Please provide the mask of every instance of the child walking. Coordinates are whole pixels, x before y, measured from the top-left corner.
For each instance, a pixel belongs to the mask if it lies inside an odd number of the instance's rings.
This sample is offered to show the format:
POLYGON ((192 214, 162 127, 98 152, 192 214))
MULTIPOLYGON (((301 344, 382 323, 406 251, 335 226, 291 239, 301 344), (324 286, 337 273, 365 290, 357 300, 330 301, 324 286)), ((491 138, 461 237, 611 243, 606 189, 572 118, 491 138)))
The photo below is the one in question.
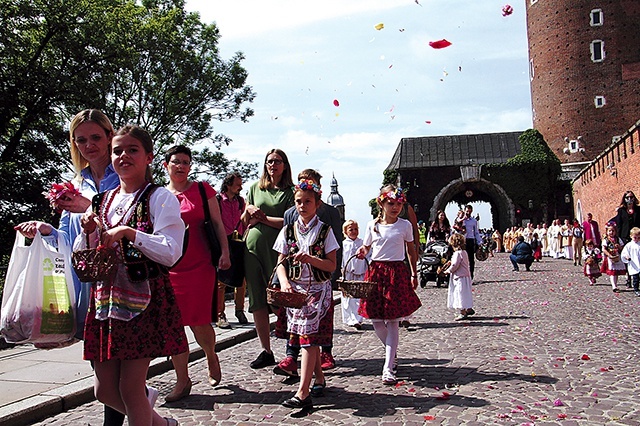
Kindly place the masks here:
POLYGON ((640 297, 640 228, 635 227, 630 230, 631 241, 626 244, 623 249, 621 255, 621 259, 627 266, 628 273, 631 278, 635 295, 640 297))
POLYGON ((624 244, 622 239, 617 236, 617 228, 615 222, 610 221, 605 227, 605 236, 603 237, 602 246, 603 260, 601 268, 601 272, 605 273, 609 276, 613 292, 618 293, 621 291, 617 288, 618 276, 626 274, 626 267, 624 263, 620 258, 620 252, 624 244))
POLYGON ((398 217, 406 200, 403 190, 390 184, 382 188, 376 201, 380 210, 379 217, 367 224, 363 245, 357 251, 358 258, 364 259, 371 250, 371 264, 365 275, 365 280, 378 283, 376 288, 369 297, 360 300, 359 315, 372 320, 376 334, 385 346, 385 361, 382 371, 382 382, 386 385, 396 384, 396 362, 399 339, 399 322, 402 317, 408 317, 420 307, 421 303, 415 292, 418 282, 416 269, 417 255, 413 238, 413 228, 409 221, 398 217), (404 263, 405 249, 408 255, 409 267, 404 263))
POLYGON ((450 266, 445 270, 445 274, 450 274, 448 290, 448 308, 452 309, 459 310, 459 314, 455 318, 456 321, 467 319, 467 317, 476 313, 473 309, 472 286, 472 281, 469 263, 468 255, 465 249, 465 237, 461 234, 453 234, 449 239, 449 243, 454 251, 450 262, 450 266))
POLYGON ((288 339, 288 345, 302 348, 301 378, 296 394, 281 404, 290 408, 309 408, 313 406, 312 397, 323 396, 326 382, 321 365, 320 346, 331 344, 333 331, 331 274, 336 268, 336 252, 339 246, 330 226, 320 221, 316 214, 321 194, 320 186, 311 180, 301 180, 294 188, 294 204, 299 215, 297 222, 285 226, 280 232, 273 247, 279 254, 279 265, 276 270, 281 290, 285 292, 306 292, 310 295, 305 306, 299 309, 287 307, 286 318, 279 317, 276 327, 276 336, 288 339), (315 383, 311 387, 311 381, 315 373, 315 383))
MULTIPOLYGON (((343 225, 343 234, 344 234, 342 263, 343 277, 346 280, 363 281, 367 266, 365 260, 353 257, 356 253, 358 248, 363 245, 363 240, 358 238, 359 228, 358 223, 352 220, 347 220, 343 225)), ((341 307, 343 323, 359 330, 362 328, 363 317, 358 314, 360 299, 347 297, 341 295, 341 307)))
POLYGON ((146 131, 136 126, 126 126, 115 133, 112 142, 111 161, 121 183, 117 188, 95 195, 91 209, 81 219, 83 231, 75 240, 75 249, 85 248, 88 240, 91 247, 101 245, 115 248, 120 264, 113 280, 93 282, 85 328, 84 359, 94 361, 95 383, 95 394, 98 400, 126 415, 130 425, 175 426, 177 421, 160 417, 148 403, 145 388, 145 382, 151 359, 178 354, 189 350, 180 313, 166 267, 175 264, 181 255, 185 228, 180 216, 180 206, 175 196, 166 189, 152 184, 149 166, 153 159, 153 142, 146 131))
POLYGON ((595 285, 596 279, 602 275, 600 271, 599 259, 601 251, 596 247, 592 239, 587 239, 584 244, 583 249, 582 258, 584 262, 584 266, 583 270, 584 274, 589 280, 591 285, 595 285))

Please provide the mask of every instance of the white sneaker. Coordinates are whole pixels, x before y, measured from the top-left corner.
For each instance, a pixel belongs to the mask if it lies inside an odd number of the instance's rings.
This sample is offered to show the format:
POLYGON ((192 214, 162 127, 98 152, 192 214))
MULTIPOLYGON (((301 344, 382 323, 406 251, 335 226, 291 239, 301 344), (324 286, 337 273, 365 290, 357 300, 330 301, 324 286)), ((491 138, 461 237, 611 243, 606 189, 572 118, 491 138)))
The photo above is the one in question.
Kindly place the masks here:
POLYGON ((392 371, 386 369, 383 373, 382 377, 382 381, 384 385, 394 385, 397 383, 397 379, 395 375, 392 371))
POLYGON ((155 403, 159 395, 159 391, 155 388, 150 386, 147 386, 147 397, 149 404, 152 409, 155 405, 155 403))

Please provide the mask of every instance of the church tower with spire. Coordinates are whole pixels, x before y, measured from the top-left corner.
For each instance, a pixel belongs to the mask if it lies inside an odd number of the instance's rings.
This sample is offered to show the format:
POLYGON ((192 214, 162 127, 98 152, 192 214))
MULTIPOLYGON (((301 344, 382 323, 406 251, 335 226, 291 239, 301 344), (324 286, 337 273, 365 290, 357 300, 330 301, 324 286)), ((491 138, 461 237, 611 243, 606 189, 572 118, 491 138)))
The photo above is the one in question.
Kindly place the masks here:
POLYGON ((334 206, 338 210, 340 214, 341 221, 344 222, 345 220, 345 206, 343 198, 338 191, 338 184, 334 173, 331 182, 331 191, 326 200, 327 204, 334 206))

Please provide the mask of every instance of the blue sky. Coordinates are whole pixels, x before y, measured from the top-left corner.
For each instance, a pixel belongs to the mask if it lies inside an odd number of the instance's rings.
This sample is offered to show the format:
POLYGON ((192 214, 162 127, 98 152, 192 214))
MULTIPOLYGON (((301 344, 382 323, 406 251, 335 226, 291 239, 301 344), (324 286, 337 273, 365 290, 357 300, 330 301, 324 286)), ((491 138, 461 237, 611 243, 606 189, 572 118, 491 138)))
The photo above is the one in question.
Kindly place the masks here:
MULTIPOLYGON (((514 13, 506 18, 501 15, 505 1, 433 0, 351 0, 314 2, 237 0, 231 1, 187 0, 187 10, 199 12, 204 23, 217 22, 221 35, 219 46, 223 58, 229 58, 235 51, 242 51, 247 58, 243 63, 249 74, 248 82, 258 95, 252 106, 256 113, 249 123, 214 123, 217 132, 230 136, 235 141, 223 150, 229 157, 261 163, 267 150, 275 147, 283 149, 289 157, 294 174, 305 168, 316 168, 323 176, 324 199, 328 193, 331 177, 334 173, 345 201, 347 218, 358 220, 362 227, 370 218, 367 202, 378 194, 383 172, 402 137, 516 131, 532 127, 524 1, 513 4, 514 13), (433 49, 428 42, 447 39, 452 45, 443 49, 433 49), (373 28, 380 23, 384 24, 382 31, 373 28)), ((488 217, 488 213, 481 211, 481 218, 488 217)))

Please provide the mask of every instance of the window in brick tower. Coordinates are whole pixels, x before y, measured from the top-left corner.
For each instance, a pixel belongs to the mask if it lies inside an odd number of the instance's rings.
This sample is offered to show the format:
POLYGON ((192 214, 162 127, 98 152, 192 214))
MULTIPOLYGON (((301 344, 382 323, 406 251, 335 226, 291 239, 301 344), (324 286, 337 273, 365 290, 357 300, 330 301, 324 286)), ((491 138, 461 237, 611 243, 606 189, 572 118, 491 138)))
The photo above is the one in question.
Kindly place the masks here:
POLYGON ((605 56, 604 45, 604 41, 600 40, 595 40, 590 43, 591 56, 591 60, 594 62, 601 62, 604 60, 605 56))
POLYGON ((603 24, 603 13, 601 9, 595 9, 590 12, 590 25, 593 26, 602 26, 603 24))

